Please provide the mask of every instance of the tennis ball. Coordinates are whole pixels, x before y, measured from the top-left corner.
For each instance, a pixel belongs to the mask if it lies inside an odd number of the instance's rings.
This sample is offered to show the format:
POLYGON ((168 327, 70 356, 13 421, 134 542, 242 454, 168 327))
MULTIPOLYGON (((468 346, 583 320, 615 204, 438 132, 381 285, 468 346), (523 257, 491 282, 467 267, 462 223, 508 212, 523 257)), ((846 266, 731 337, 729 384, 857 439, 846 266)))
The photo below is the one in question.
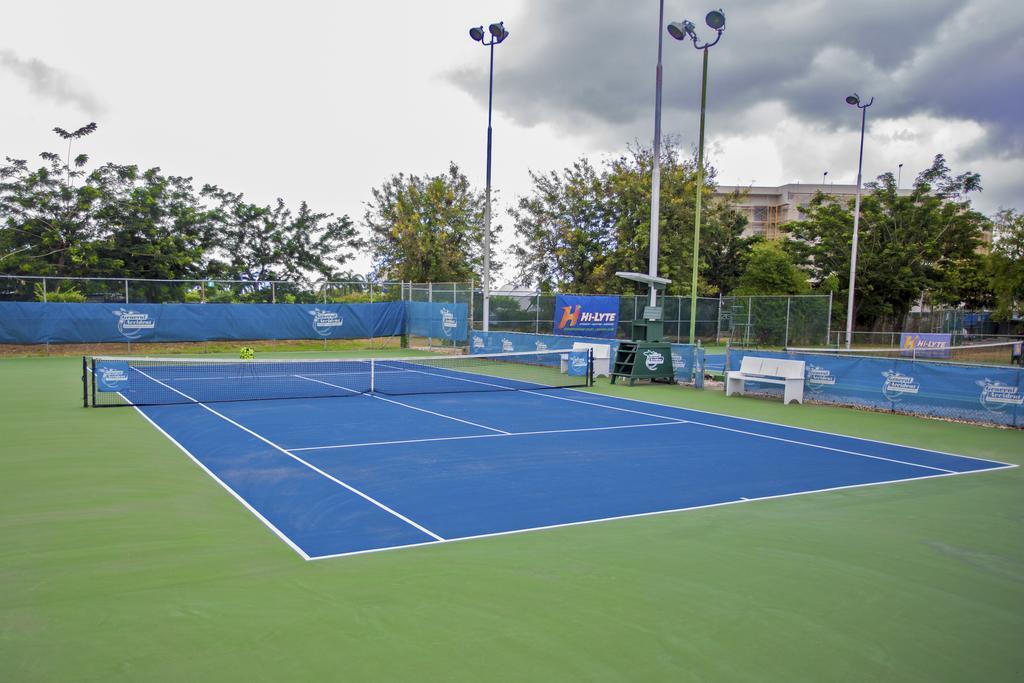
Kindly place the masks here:
POLYGON ((240 359, 247 360, 251 360, 255 358, 255 352, 253 348, 249 347, 244 347, 240 349, 240 359))

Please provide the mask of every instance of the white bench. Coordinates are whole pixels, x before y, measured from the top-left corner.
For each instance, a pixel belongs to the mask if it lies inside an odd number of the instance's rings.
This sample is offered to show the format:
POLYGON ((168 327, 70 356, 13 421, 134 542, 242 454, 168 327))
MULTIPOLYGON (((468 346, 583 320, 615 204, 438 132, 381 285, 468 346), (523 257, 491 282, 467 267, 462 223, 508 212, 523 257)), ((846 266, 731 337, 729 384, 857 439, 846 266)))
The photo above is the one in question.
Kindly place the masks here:
MULTIPOLYGON (((611 347, 607 344, 575 342, 571 351, 592 351, 594 376, 610 376, 611 355, 610 351, 611 347)), ((561 370, 564 374, 568 369, 568 354, 563 354, 561 358, 561 370)))
POLYGON ((752 381, 784 385, 784 404, 794 401, 803 404, 805 361, 771 358, 761 358, 753 356, 744 356, 739 371, 728 371, 726 379, 726 395, 743 394, 745 381, 752 381))

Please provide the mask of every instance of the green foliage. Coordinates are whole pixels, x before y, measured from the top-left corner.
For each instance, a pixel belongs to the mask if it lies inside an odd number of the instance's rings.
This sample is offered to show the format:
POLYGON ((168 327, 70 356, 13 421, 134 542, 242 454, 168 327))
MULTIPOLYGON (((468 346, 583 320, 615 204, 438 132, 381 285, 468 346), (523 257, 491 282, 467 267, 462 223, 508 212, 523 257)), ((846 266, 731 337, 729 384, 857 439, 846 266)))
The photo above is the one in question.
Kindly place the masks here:
POLYGON ((993 245, 990 264, 993 286, 997 304, 994 318, 1001 320, 1010 320, 1020 315, 1024 296, 1024 213, 1010 209, 1002 209, 996 216, 993 234, 993 245))
MULTIPOLYGON (((969 172, 953 177, 942 155, 937 155, 931 167, 920 173, 909 196, 897 193, 893 174, 882 174, 876 183, 869 184, 861 206, 854 319, 859 327, 871 326, 881 319, 901 320, 925 290, 939 301, 954 302, 985 297, 975 277, 982 259, 976 248, 989 219, 972 209, 966 195, 980 189, 980 176, 969 172)), ((809 271, 814 288, 836 293, 836 315, 841 315, 846 300, 853 224, 852 201, 845 207, 829 196, 818 194, 805 209, 806 220, 783 225, 796 239, 788 244, 798 263, 809 271)))
MULTIPOLYGON (((370 230, 370 246, 374 255, 374 274, 378 279, 420 282, 450 282, 480 279, 482 273, 485 197, 471 187, 468 179, 453 161, 446 174, 419 176, 400 173, 390 178, 381 187, 372 189, 373 200, 368 204, 363 220, 370 230)), ((494 261, 492 246, 491 271, 500 269, 501 264, 494 261)), ((501 226, 492 224, 492 240, 501 230, 501 226)))
POLYGON ((761 241, 753 247, 743 274, 739 277, 736 294, 741 296, 758 295, 792 295, 809 293, 810 289, 806 274, 795 265, 791 256, 778 241, 761 241))
MULTIPOLYGON (((350 250, 361 245, 349 217, 314 212, 303 202, 294 213, 280 199, 272 206, 259 206, 244 201, 243 196, 208 185, 197 193, 190 178, 163 175, 158 167, 142 171, 135 165, 106 164, 87 173, 88 156, 71 157, 70 144, 96 130, 94 123, 71 132, 54 129, 70 145, 66 160, 49 151, 40 155, 47 165, 32 170, 26 161, 8 158, 0 168, 0 253, 14 252, 4 259, 4 270, 25 275, 78 276, 170 280, 221 277, 246 280, 286 278, 302 282, 327 275, 351 256, 350 250)), ((173 283, 146 283, 146 290, 135 293, 148 300, 195 298, 190 286, 173 283)), ((260 292, 250 291, 248 295, 236 293, 232 298, 262 300, 260 292)))
POLYGON ((84 303, 87 299, 84 294, 74 287, 64 290, 58 288, 52 291, 47 291, 42 282, 37 282, 34 286, 34 293, 36 300, 40 302, 63 303, 84 303))
MULTIPOLYGON (((636 286, 613 275, 617 271, 648 271, 649 251, 652 149, 630 148, 627 153, 605 163, 599 172, 585 157, 560 172, 532 173, 533 193, 520 199, 512 211, 517 239, 513 250, 519 262, 517 282, 549 290, 625 293, 633 292, 636 286)), ((690 293, 696 186, 695 161, 682 161, 675 145, 670 141, 664 145, 660 162, 659 275, 672 279, 668 294, 690 293)), ((729 290, 734 284, 751 241, 739 237, 747 221, 733 206, 733 200, 713 201, 710 184, 703 189, 702 239, 699 293, 707 295, 729 290)), ((714 169, 707 169, 706 178, 714 178, 714 169)))

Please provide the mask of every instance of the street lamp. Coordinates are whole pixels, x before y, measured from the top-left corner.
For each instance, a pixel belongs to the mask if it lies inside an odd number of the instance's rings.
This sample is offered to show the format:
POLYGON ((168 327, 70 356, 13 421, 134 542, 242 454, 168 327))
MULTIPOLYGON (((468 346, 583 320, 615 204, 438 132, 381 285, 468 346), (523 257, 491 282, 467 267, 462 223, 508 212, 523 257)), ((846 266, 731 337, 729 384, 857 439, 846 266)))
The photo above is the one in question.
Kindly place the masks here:
POLYGON ((725 16, 723 11, 720 9, 709 11, 704 19, 708 27, 716 31, 716 36, 713 41, 700 44, 693 23, 688 20, 670 23, 667 28, 670 35, 678 41, 690 39, 696 49, 703 51, 703 63, 699 138, 697 168, 697 182, 692 272, 689 344, 695 343, 695 329, 697 305, 697 288, 699 253, 699 243, 701 219, 701 203, 703 184, 703 162, 708 54, 708 49, 718 43, 725 28, 725 16))
POLYGON ((852 341, 854 296, 858 241, 859 215, 860 211, 861 195, 862 165, 866 116, 866 109, 873 104, 873 96, 867 104, 861 104, 860 96, 855 93, 846 97, 846 103, 860 109, 862 113, 862 119, 858 165, 857 184, 851 253, 846 331, 846 349, 851 348, 852 341))
POLYGON ((486 170, 486 190, 484 247, 483 264, 483 331, 489 331, 490 258, 491 224, 491 173, 492 151, 492 105, 493 95, 494 45, 502 43, 509 35, 502 22, 489 24, 490 41, 485 40, 485 34, 482 26, 471 28, 469 32, 471 38, 475 41, 490 49, 487 143, 486 170))

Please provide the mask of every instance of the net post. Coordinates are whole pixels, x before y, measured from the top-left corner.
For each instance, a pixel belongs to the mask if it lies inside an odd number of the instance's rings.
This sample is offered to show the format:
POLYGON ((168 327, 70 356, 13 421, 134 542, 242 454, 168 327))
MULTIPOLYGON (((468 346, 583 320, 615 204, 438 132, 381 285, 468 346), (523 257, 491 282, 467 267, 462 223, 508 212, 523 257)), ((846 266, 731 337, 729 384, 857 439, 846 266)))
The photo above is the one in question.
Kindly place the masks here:
POLYGON ((96 405, 96 391, 95 370, 96 362, 94 356, 91 360, 91 370, 92 378, 90 383, 91 385, 91 392, 92 404, 94 408, 96 405))
POLYGON ((594 386, 594 352, 592 347, 588 349, 588 365, 587 386, 590 387, 594 386))
POLYGON ((86 356, 82 355, 82 373, 83 395, 83 407, 88 407, 88 368, 86 356))
POLYGON ((375 359, 370 359, 370 393, 375 393, 375 359))

